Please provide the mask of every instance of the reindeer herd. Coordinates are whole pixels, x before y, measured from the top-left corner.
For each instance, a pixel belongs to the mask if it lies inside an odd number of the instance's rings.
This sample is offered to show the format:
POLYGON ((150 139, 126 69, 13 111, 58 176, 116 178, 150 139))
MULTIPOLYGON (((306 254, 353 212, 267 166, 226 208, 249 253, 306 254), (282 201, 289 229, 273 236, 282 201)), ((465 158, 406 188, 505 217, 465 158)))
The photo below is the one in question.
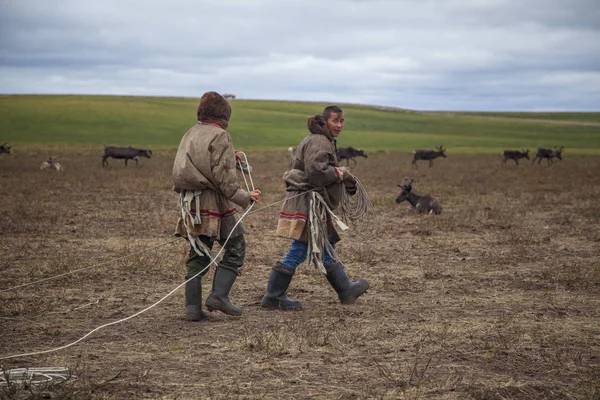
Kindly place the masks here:
MULTIPOLYGON (((412 186, 414 179, 405 178, 405 183, 396 185, 402 190, 396 199, 396 203, 407 201, 416 213, 441 214, 443 209, 439 202, 429 195, 419 195, 412 191, 412 186)), ((434 149, 415 149, 413 152, 413 158, 411 164, 412 168, 417 169, 419 161, 426 161, 431 169, 433 165, 433 161, 439 157, 446 158, 446 151, 443 146, 435 146, 434 149)), ((562 153, 565 146, 550 148, 537 148, 532 162, 532 166, 537 161, 539 166, 545 157, 548 166, 553 164, 554 159, 562 160, 562 153)), ((351 160, 356 165, 355 158, 360 156, 366 158, 367 154, 364 150, 351 147, 337 149, 337 157, 339 162, 345 159, 347 166, 351 160)), ((529 153, 529 149, 523 149, 521 150, 503 150, 501 165, 505 166, 508 160, 513 160, 518 167, 519 159, 525 159, 530 160, 529 153)), ((290 148, 292 155, 295 148, 290 148)))
MULTIPOLYGON (((542 159, 547 159, 547 164, 548 166, 552 165, 554 159, 562 160, 562 151, 564 150, 564 146, 558 147, 555 146, 554 148, 537 148, 535 156, 532 162, 532 166, 537 159, 538 165, 542 165, 541 164, 542 159)), ((522 149, 521 151, 515 150, 505 150, 503 153, 502 165, 506 165, 507 160, 514 160, 517 166, 519 165, 518 160, 522 158, 530 159, 529 156, 529 149, 522 149)))
MULTIPOLYGON (((141 157, 151 158, 152 154, 152 151, 147 149, 137 149, 132 147, 104 146, 104 154, 102 157, 102 167, 108 167, 109 165, 107 159, 109 158, 120 159, 124 159, 124 166, 127 168, 128 160, 135 160, 137 166, 141 157)), ((63 166, 52 156, 40 165, 40 170, 51 169, 60 172, 64 171, 63 166)), ((0 146, 0 154, 11 154, 11 147, 5 143, 0 146)))
MULTIPOLYGON (((396 203, 407 201, 417 213, 442 214, 442 207, 435 199, 428 195, 419 195, 412 191, 412 186, 414 179, 405 178, 404 184, 400 185, 401 191, 396 199, 396 203)), ((141 157, 151 158, 153 151, 146 149, 138 149, 131 147, 104 146, 104 154, 102 158, 102 167, 108 167, 107 158, 123 159, 125 168, 129 160, 135 160, 137 165, 141 157)), ((426 161, 431 169, 434 160, 440 157, 447 158, 446 151, 443 146, 435 146, 435 149, 417 149, 413 150, 412 168, 418 169, 418 161, 426 161)), ((562 160, 562 154, 564 146, 558 147, 552 148, 537 148, 531 165, 537 161, 540 166, 542 159, 546 159, 548 166, 552 165, 555 159, 562 160)), ((337 158, 339 162, 346 159, 346 166, 351 163, 355 166, 357 157, 368 157, 365 150, 352 147, 339 147, 337 151, 337 158)), ((520 158, 529 160, 529 148, 520 150, 503 150, 501 165, 505 166, 508 160, 513 160, 518 167, 520 158)), ((50 169, 61 171, 65 170, 60 163, 53 157, 49 157, 49 159, 43 162, 40 168, 41 170, 50 169)), ((11 154, 11 146, 6 143, 0 145, 0 154, 11 154)), ((290 146, 289 150, 292 156, 297 148, 290 146)))

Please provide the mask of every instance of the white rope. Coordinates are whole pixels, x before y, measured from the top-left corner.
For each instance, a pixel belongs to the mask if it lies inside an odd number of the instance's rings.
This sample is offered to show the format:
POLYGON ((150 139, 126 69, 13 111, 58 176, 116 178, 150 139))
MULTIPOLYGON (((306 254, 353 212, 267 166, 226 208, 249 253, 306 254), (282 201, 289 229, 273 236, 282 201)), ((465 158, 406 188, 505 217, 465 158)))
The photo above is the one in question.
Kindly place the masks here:
POLYGON ((181 239, 180 237, 176 238, 176 239, 160 244, 156 246, 147 248, 127 255, 103 262, 79 269, 53 276, 22 284, 5 289, 0 290, 0 293, 8 292, 9 291, 54 279, 72 274, 83 271, 91 269, 114 262, 155 249, 166 245, 171 244, 181 239))
MULTIPOLYGON (((120 323, 131 319, 148 311, 164 301, 187 283, 201 274, 212 265, 224 249, 232 234, 237 226, 250 212, 255 204, 252 201, 250 205, 233 227, 221 248, 214 258, 210 257, 211 261, 206 267, 193 276, 176 287, 160 299, 151 305, 127 317, 108 323, 102 325, 92 330, 77 340, 62 346, 46 350, 12 355, 0 357, 1 360, 31 356, 59 351, 73 346, 82 341, 94 333, 106 327, 120 323)), ((78 270, 18 286, 19 287, 27 286, 39 282, 57 278, 58 277, 99 266, 109 262, 95 265, 78 270)), ((329 209, 323 200, 322 202, 328 212, 335 217, 339 225, 341 222, 329 209)), ((254 185, 250 171, 250 168, 247 168, 251 186, 254 191, 254 185)), ((146 249, 111 261, 114 261, 147 251, 146 249)), ((315 188, 299 194, 299 195, 311 192, 318 196, 318 193, 313 191, 319 188, 315 188)), ((154 247, 155 248, 174 242, 180 238, 173 240, 154 247)), ((335 250, 332 248, 327 248, 331 255, 335 256, 335 250)), ((258 211, 286 200, 273 203, 256 211, 258 211)), ((362 185, 357 181, 357 188, 362 188, 362 185)), ((16 287, 3 290, 2 292, 15 289, 16 287)), ((249 167, 245 153, 242 153, 246 159, 246 163, 249 167)), ((249 191, 249 186, 245 179, 246 187, 249 191)), ((316 214, 320 215, 321 211, 316 214)))
POLYGON ((308 248, 307 252, 310 257, 310 261, 322 272, 326 274, 327 272, 324 266, 324 250, 329 253, 333 260, 338 261, 337 253, 329 241, 327 236, 327 220, 330 216, 344 232, 348 228, 332 211, 328 206, 322 196, 316 192, 312 192, 310 201, 309 210, 308 227, 309 231, 308 240, 308 248))
MULTIPOLYGON (((49 277, 33 281, 8 288, 0 290, 0 294, 6 292, 55 279, 76 273, 99 267, 108 264, 146 252, 178 241, 184 237, 179 237, 175 239, 152 247, 120 257, 79 269, 49 277)), ((250 182, 251 182, 252 190, 254 190, 254 184, 251 175, 251 169, 249 166, 247 157, 244 152, 239 152, 244 156, 246 167, 238 160, 238 164, 243 171, 248 171, 250 182)), ((285 201, 285 199, 265 206, 248 214, 252 214, 259 211, 285 201)), ((247 190, 250 191, 248 183, 244 175, 244 180, 247 190)))
POLYGON ((211 258, 211 262, 202 270, 176 287, 156 302, 149 306, 127 317, 108 323, 102 325, 90 331, 79 339, 66 345, 46 350, 0 357, 0 360, 23 357, 42 354, 53 352, 65 349, 74 345, 82 341, 89 336, 103 328, 123 322, 133 318, 155 307, 169 297, 188 282, 195 278, 211 266, 223 250, 233 231, 246 215, 252 206, 252 204, 243 215, 236 223, 232 229, 224 244, 214 258, 211 258))
MULTIPOLYGON (((137 252, 135 252, 127 255, 90 266, 53 276, 49 277, 26 283, 5 289, 0 290, 0 293, 6 292, 20 288, 51 280, 94 268, 137 255, 178 241, 184 237, 179 237, 175 239, 137 252)), ((317 187, 287 198, 269 204, 257 209, 253 210, 244 215, 250 215, 284 202, 289 199, 300 196, 315 190, 318 190, 323 187, 317 187)))
MULTIPOLYGON (((364 237, 371 237, 375 235, 366 235, 362 233, 364 229, 358 228, 357 217, 365 214, 374 215, 375 227, 378 227, 377 218, 373 206, 364 188, 358 179, 355 177, 357 181, 357 198, 362 200, 354 204, 353 200, 345 191, 342 197, 342 219, 349 221, 351 225, 358 234, 364 237), (366 209, 369 210, 362 213, 357 211, 366 209)), ((176 239, 123 256, 86 267, 60 274, 26 283, 0 290, 0 294, 21 288, 55 279, 99 267, 140 254, 177 242, 184 237, 178 237, 176 239)), ((314 188, 269 204, 249 212, 244 215, 250 215, 284 202, 290 199, 321 189, 326 185, 314 188)), ((370 226, 370 218, 366 218, 367 223, 366 226, 370 226)), ((253 190, 254 186, 253 181, 251 181, 253 190)), ((247 189, 249 189, 248 183, 246 182, 247 189)), ((246 157, 245 153, 242 153, 246 157)))
MULTIPOLYGON (((248 208, 238 220, 231 230, 222 247, 214 258, 210 257, 210 254, 207 254, 212 261, 203 269, 176 287, 156 302, 149 306, 127 317, 108 323, 102 325, 92 330, 77 340, 66 345, 46 350, 0 357, 1 360, 23 357, 35 355, 44 354, 61 350, 71 347, 103 328, 123 322, 133 318, 155 307, 169 297, 184 285, 204 272, 214 263, 224 249, 232 234, 237 226, 245 217, 249 213, 255 203, 252 201, 248 208)), ((254 187, 251 174, 249 172, 249 177, 252 187, 254 187)))
POLYGON ((6 386, 10 384, 24 384, 31 385, 46 384, 50 382, 60 380, 60 382, 79 379, 76 375, 73 375, 69 368, 61 367, 38 367, 36 368, 19 368, 0 371, 0 386, 6 386))
POLYGON ((354 196, 350 196, 342 186, 341 216, 344 221, 349 223, 357 234, 364 238, 370 238, 375 237, 378 233, 379 225, 377 215, 374 207, 370 199, 366 190, 358 178, 355 177, 357 191, 354 196))

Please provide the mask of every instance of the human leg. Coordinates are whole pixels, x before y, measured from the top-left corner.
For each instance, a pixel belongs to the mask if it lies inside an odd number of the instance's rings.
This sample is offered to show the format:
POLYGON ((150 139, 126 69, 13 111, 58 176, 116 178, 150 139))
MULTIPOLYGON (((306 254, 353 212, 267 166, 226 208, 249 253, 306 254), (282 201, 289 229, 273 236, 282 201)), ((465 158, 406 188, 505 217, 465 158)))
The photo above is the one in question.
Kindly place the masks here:
POLYGON ((282 262, 276 262, 272 267, 268 281, 267 290, 261 301, 261 305, 266 308, 279 309, 286 311, 298 311, 302 309, 300 301, 287 298, 286 292, 290 284, 297 267, 306 259, 308 246, 301 242, 292 239, 292 243, 288 252, 282 262))
POLYGON ((238 316, 242 314, 242 309, 232 304, 228 297, 232 287, 243 265, 245 256, 245 241, 243 235, 234 238, 230 238, 228 242, 220 241, 220 245, 224 245, 224 256, 216 267, 213 282, 212 293, 207 297, 206 304, 208 311, 218 310, 230 315, 238 316))
MULTIPOLYGON (((368 281, 362 278, 355 282, 351 282, 345 271, 344 266, 341 262, 335 261, 327 251, 325 251, 324 261, 324 265, 327 272, 326 276, 328 281, 337 293, 340 301, 343 304, 348 304, 352 303, 368 289, 370 285, 368 281)), ((332 244, 334 250, 336 245, 332 244)))
MULTIPOLYGON (((202 308, 202 285, 201 278, 207 273, 210 262, 208 255, 201 256, 196 253, 194 249, 190 246, 190 250, 189 257, 186 263, 187 272, 185 278, 186 282, 185 289, 186 319, 189 321, 198 321, 207 318, 207 314, 202 308)), ((210 250, 212 247, 212 242, 209 237, 201 236, 201 240, 210 250)))
POLYGON ((281 263, 290 269, 295 270, 300 264, 306 260, 308 248, 308 244, 292 239, 292 242, 290 248, 287 253, 284 257, 281 263))

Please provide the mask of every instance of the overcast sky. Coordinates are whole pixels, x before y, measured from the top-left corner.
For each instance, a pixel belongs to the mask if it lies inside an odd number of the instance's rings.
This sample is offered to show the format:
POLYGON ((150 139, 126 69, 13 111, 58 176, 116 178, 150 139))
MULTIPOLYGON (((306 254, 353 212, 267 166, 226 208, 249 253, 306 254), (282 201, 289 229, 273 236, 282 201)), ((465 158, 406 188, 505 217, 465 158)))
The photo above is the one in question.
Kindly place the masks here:
POLYGON ((243 99, 301 100, 382 105, 421 110, 600 111, 600 5, 597 0, 403 0, 396 1, 340 0, 235 0, 205 1, 181 0, 0 0, 0 93, 91 94, 196 97, 209 90, 234 94, 243 99))

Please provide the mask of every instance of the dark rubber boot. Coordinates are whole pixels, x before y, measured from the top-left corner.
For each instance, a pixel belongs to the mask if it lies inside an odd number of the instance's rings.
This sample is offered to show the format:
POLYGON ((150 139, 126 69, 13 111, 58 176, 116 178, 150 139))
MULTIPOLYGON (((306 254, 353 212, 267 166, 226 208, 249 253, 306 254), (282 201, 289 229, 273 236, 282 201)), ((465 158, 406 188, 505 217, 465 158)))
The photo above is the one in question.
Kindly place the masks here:
MULTIPOLYGON (((202 293, 201 278, 198 276, 186 283, 185 288, 186 316, 187 321, 198 321, 207 318, 207 314, 202 308, 202 293)), ((186 281, 191 277, 192 276, 186 277, 186 281)))
POLYGON ((338 262, 324 265, 327 272, 326 276, 329 282, 338 294, 339 299, 342 304, 351 304, 359 297, 366 292, 370 285, 368 281, 362 278, 355 282, 351 282, 344 269, 344 266, 338 262))
POLYGON ((210 312, 217 310, 229 315, 238 316, 242 314, 242 309, 232 304, 229 299, 228 296, 233 285, 237 277, 237 273, 235 271, 225 268, 217 267, 214 275, 212 292, 208 297, 206 301, 206 307, 210 312))
POLYGON ((265 308, 278 309, 285 311, 297 311, 302 310, 301 301, 289 299, 286 294, 287 290, 295 272, 295 270, 284 266, 281 262, 277 262, 272 269, 268 281, 267 293, 262 297, 261 306, 265 308))

